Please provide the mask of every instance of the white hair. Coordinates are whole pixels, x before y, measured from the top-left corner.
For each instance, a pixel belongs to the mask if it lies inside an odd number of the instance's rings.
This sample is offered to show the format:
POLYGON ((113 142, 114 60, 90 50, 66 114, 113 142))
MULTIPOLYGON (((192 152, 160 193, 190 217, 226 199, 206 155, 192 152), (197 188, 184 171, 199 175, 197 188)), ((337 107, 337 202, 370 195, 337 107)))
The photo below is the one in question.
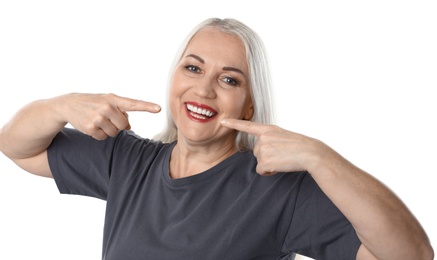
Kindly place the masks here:
MULTIPOLYGON (((263 124, 272 124, 274 119, 272 90, 269 64, 267 54, 263 43, 258 34, 246 25, 236 19, 226 18, 228 19, 209 18, 198 25, 190 32, 182 43, 176 55, 170 70, 170 78, 168 86, 167 96, 169 92, 171 79, 176 68, 187 46, 194 35, 199 31, 205 28, 212 28, 217 29, 225 33, 238 37, 243 43, 245 47, 249 71, 249 80, 250 90, 254 111, 251 121, 263 124)), ((169 143, 177 140, 177 128, 175 124, 170 111, 168 101, 167 103, 167 122, 162 132, 156 135, 154 139, 165 143, 169 143)), ((240 150, 253 149, 256 141, 255 137, 243 132, 239 132, 236 138, 236 145, 240 150)))

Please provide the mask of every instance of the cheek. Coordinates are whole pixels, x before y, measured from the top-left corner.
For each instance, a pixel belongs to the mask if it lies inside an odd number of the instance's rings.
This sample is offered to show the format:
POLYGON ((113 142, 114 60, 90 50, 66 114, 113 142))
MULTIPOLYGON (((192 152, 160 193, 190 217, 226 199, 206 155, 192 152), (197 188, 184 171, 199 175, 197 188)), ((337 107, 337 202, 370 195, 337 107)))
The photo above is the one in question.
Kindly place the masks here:
POLYGON ((242 100, 240 104, 241 104, 240 110, 241 112, 240 116, 243 118, 249 117, 253 117, 252 116, 250 112, 252 108, 252 102, 250 96, 250 94, 245 91, 243 95, 242 96, 241 100, 242 100))
POLYGON ((180 81, 177 80, 177 78, 173 78, 173 79, 170 83, 169 95, 169 99, 170 105, 175 102, 183 94, 184 90, 184 88, 180 81))
POLYGON ((174 77, 170 83, 168 95, 168 105, 172 116, 175 120, 177 117, 177 108, 179 105, 178 99, 179 101, 181 94, 181 87, 178 83, 178 82, 174 77))
POLYGON ((190 87, 190 83, 184 76, 177 73, 175 73, 172 78, 170 82, 168 97, 168 104, 170 111, 171 114, 175 122, 179 120, 178 119, 184 111, 184 106, 182 103, 183 98, 186 92, 189 91, 190 87))
POLYGON ((169 96, 175 98, 179 97, 188 89, 189 83, 185 77, 179 73, 176 72, 173 76, 171 81, 170 84, 170 91, 169 96))
POLYGON ((235 117, 240 117, 245 114, 248 107, 248 102, 246 93, 235 93, 231 95, 228 95, 228 97, 225 102, 226 103, 226 107, 230 108, 229 113, 230 113, 235 117))

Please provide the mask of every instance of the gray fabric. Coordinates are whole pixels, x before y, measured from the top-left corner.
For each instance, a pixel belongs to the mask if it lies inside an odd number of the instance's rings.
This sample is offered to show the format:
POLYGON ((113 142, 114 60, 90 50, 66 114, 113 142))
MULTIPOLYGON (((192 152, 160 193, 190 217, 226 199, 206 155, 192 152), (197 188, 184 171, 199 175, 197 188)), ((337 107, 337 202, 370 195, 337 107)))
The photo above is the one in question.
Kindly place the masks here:
POLYGON ((49 162, 56 182, 61 193, 85 195, 107 200, 107 207, 104 232, 103 255, 104 260, 127 259, 131 260, 142 259, 292 259, 293 251, 317 259, 354 259, 360 243, 351 225, 322 192, 307 172, 281 173, 266 178, 255 173, 256 159, 250 151, 237 153, 207 171, 187 178, 173 179, 169 178, 169 158, 175 143, 165 144, 144 139, 131 132, 123 131, 115 138, 109 138, 104 141, 97 141, 74 130, 66 128, 57 136, 48 150, 49 162))
POLYGON ((285 254, 284 254, 280 256, 279 257, 277 260, 295 260, 296 256, 296 253, 292 252, 289 253, 285 254))

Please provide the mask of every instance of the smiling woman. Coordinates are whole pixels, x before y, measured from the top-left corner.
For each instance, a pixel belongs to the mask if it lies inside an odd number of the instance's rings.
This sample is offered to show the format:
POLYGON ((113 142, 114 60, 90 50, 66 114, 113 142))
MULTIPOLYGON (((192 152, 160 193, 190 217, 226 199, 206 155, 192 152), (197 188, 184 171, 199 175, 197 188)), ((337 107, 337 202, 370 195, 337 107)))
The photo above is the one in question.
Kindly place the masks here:
MULTIPOLYGON (((192 37, 173 73, 170 89, 169 100, 171 115, 170 120, 174 121, 177 128, 177 139, 184 142, 207 143, 210 149, 218 150, 227 149, 227 153, 219 156, 225 158, 236 152, 235 142, 236 132, 222 127, 220 121, 224 118, 233 118, 251 120, 253 113, 253 108, 250 90, 248 64, 243 43, 237 37, 211 28, 204 28, 192 37), (214 117, 204 117, 202 113, 214 114, 214 117), (195 111, 188 108, 194 107, 195 111)), ((202 172, 212 166, 208 162, 203 169, 193 169, 191 174, 202 172)), ((176 172, 187 172, 188 170, 181 169, 176 172)))
MULTIPOLYGON (((247 88, 250 90, 250 98, 252 103, 255 104, 251 109, 250 114, 245 115, 245 119, 249 118, 253 121, 265 124, 269 124, 273 123, 274 114, 272 100, 270 72, 267 68, 269 68, 267 54, 263 42, 253 30, 245 26, 239 26, 239 21, 228 20, 227 23, 220 23, 220 19, 208 19, 197 26, 189 33, 181 45, 173 63, 172 71, 176 73, 177 66, 187 66, 187 75, 194 78, 199 77, 205 72, 200 69, 200 65, 205 66, 205 60, 194 53, 190 53, 186 48, 191 45, 196 49, 209 52, 209 56, 215 55, 223 60, 225 56, 229 60, 236 62, 235 66, 227 64, 217 64, 217 66, 222 66, 222 74, 213 80, 224 89, 223 92, 232 86, 237 87, 237 92, 247 88), (206 37, 200 38, 208 45, 201 45, 204 43, 196 41, 193 45, 192 41, 201 36, 194 37, 198 32, 215 23, 219 32, 211 32, 206 37), (216 35, 220 32, 224 33, 226 40, 230 40, 236 46, 233 48, 227 48, 227 43, 223 46, 213 41, 221 38, 207 38, 210 36, 216 35), (210 43, 214 44, 215 48, 209 48, 210 43), (219 54, 220 50, 223 57, 219 54), (237 55, 235 58, 231 55, 237 55)), ((171 114, 167 114, 167 124, 164 130, 159 134, 155 138, 164 142, 171 142, 177 140, 177 131, 171 114)), ((255 138, 243 132, 239 132, 235 141, 240 149, 253 148, 255 143, 255 138)), ((206 64, 210 67, 215 64, 206 64)), ((216 62, 209 60, 208 63, 216 62)), ((212 94, 216 94, 213 90, 212 94)))
POLYGON ((43 100, 37 100, 22 108, 0 131, 0 150, 21 168, 37 175, 53 177, 60 192, 98 198, 106 201, 106 210, 103 240, 103 256, 105 260, 122 259, 292 259, 296 253, 317 259, 433 259, 433 250, 424 230, 402 201, 379 181, 347 160, 322 141, 272 125, 270 78, 267 56, 260 38, 252 29, 237 20, 211 18, 200 23, 187 37, 175 59, 168 90, 168 123, 161 134, 152 139, 140 137, 131 130, 127 113, 131 111, 157 113, 161 110, 157 104, 111 94, 66 94, 43 100))

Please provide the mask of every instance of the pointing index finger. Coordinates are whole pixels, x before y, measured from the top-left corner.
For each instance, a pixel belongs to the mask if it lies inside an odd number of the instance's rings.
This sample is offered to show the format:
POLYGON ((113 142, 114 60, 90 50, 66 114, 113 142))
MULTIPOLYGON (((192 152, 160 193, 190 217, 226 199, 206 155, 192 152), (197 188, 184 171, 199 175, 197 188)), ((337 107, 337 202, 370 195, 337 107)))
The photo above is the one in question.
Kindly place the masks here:
POLYGON ((264 133, 265 132, 265 128, 266 126, 255 122, 243 120, 233 119, 223 119, 222 121, 221 119, 221 124, 226 127, 233 129, 253 135, 258 137, 264 133))
POLYGON ((160 106, 154 103, 141 100, 134 99, 123 97, 117 96, 116 99, 117 107, 121 110, 125 112, 132 111, 145 111, 155 113, 160 112, 161 108, 160 106))

